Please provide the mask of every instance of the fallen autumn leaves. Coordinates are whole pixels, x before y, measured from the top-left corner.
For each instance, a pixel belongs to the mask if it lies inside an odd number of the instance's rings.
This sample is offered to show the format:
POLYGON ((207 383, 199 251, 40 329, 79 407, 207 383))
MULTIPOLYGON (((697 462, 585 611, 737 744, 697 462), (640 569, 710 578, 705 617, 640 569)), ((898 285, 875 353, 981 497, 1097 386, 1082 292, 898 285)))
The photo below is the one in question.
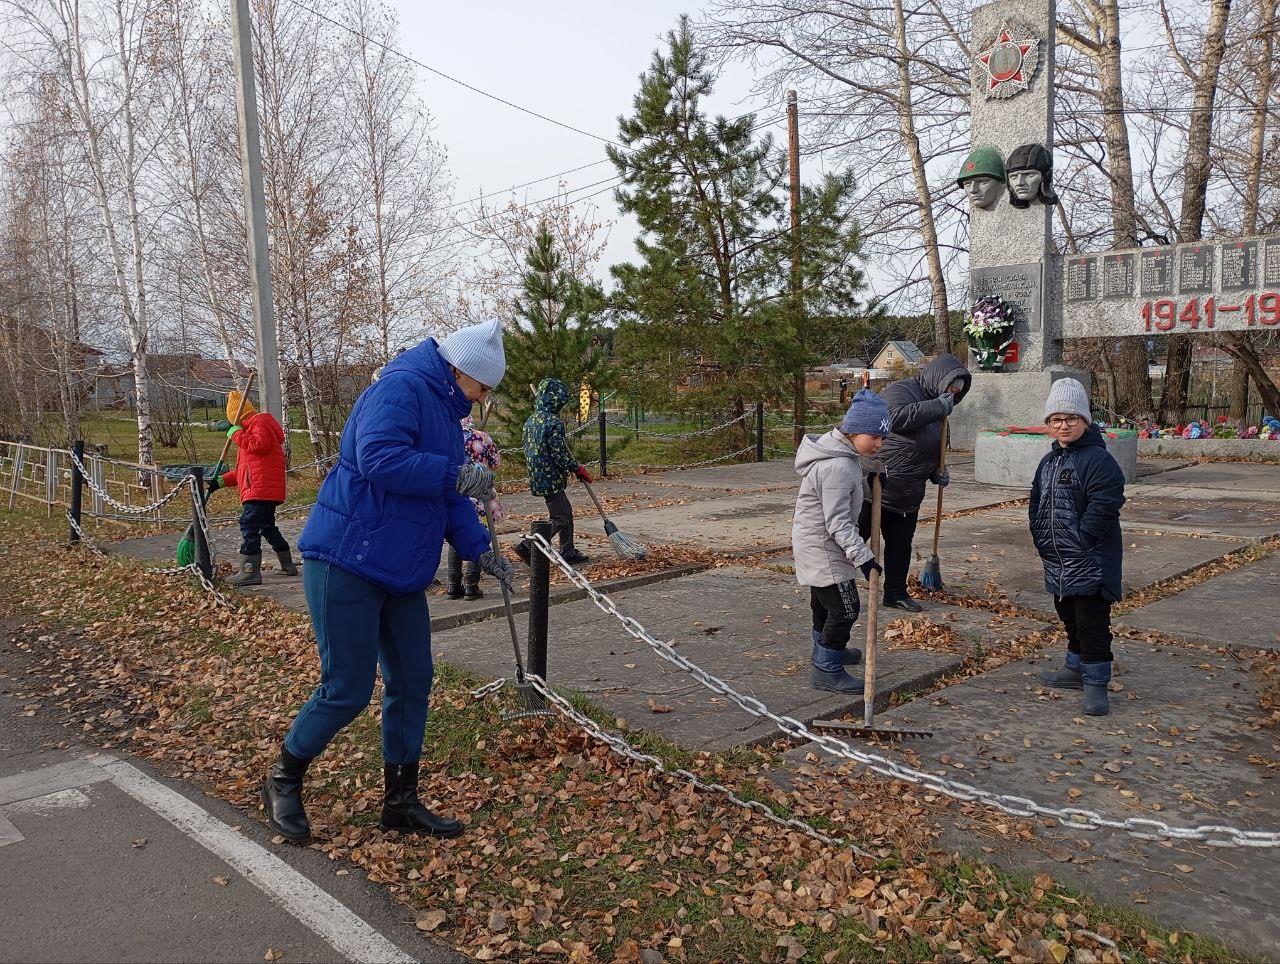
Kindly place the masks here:
MULTIPOLYGON (((387 835, 376 829, 380 784, 377 702, 313 765, 307 792, 320 851, 358 866, 412 910, 420 929, 484 960, 541 956, 577 961, 949 959, 1120 961, 1122 956, 1193 959, 1212 944, 1171 945, 1164 933, 1063 892, 1045 875, 1024 883, 935 849, 936 821, 951 806, 911 785, 808 766, 782 772, 765 749, 717 757, 644 742, 644 749, 673 758, 703 776, 858 843, 879 856, 874 862, 775 827, 722 800, 661 779, 553 720, 499 724, 491 706, 470 700, 470 680, 442 665, 433 697, 421 794, 428 805, 463 817, 469 830, 457 840, 439 842, 387 835)), ((198 590, 129 565, 61 548, 9 516, 0 523, 0 610, 27 665, 15 684, 27 704, 54 711, 88 741, 125 748, 258 814, 254 794, 289 719, 317 679, 317 660, 307 621, 260 598, 243 598, 235 613, 217 608, 198 590)))

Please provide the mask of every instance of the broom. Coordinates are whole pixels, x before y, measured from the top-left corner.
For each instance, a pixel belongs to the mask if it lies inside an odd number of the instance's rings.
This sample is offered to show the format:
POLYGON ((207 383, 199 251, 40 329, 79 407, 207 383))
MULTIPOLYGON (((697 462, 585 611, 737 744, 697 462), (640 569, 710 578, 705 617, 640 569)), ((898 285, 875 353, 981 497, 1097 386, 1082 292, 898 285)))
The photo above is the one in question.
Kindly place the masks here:
POLYGON ((591 497, 604 523, 605 531, 612 549, 620 557, 633 560, 644 559, 649 552, 646 547, 636 542, 618 530, 617 526, 608 519, 602 506, 590 484, 580 479, 591 497))
MULTIPOLYGON (((178 566, 190 566, 195 560, 195 524, 192 523, 179 541, 176 554, 178 566)), ((251 370, 248 375, 233 424, 238 424, 256 373, 251 370)), ((225 461, 232 439, 228 435, 214 469, 214 477, 222 475, 225 461)), ((196 494, 206 506, 210 494, 206 491, 196 494)))
MULTIPOLYGON (((937 590, 944 588, 940 570, 940 560, 938 554, 943 505, 944 487, 939 486, 937 492, 937 505, 936 509, 932 553, 920 574, 920 582, 926 589, 937 590)), ((945 471, 948 425, 945 416, 942 422, 941 447, 938 473, 945 471)))

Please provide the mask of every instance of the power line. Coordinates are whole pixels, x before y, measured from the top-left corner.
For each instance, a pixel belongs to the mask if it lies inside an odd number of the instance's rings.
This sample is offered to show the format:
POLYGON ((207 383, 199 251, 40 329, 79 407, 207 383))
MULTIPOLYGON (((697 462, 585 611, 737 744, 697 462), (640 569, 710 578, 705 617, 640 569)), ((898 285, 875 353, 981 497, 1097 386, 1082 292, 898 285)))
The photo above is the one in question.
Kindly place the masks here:
POLYGON ((482 96, 521 112, 560 127, 604 143, 617 146, 613 140, 556 119, 475 86, 436 68, 390 45, 377 40, 354 28, 321 12, 300 0, 289 0, 289 2, 326 22, 384 50, 414 64, 431 73, 482 96))

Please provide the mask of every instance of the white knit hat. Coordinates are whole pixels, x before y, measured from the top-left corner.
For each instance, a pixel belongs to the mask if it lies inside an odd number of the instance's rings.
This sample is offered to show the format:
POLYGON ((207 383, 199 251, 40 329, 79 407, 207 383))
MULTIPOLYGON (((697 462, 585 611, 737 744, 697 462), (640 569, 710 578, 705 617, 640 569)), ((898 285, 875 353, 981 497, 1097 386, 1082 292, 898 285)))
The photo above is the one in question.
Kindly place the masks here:
POLYGON ((1055 414, 1077 415, 1083 418, 1086 424, 1092 424, 1091 407, 1089 394, 1081 382, 1072 378, 1061 378, 1052 383, 1045 405, 1044 418, 1046 422, 1055 414))
POLYGON ((440 356, 455 368, 491 389, 497 387, 505 373, 506 365, 501 323, 496 318, 477 324, 461 328, 439 342, 438 349, 440 356))

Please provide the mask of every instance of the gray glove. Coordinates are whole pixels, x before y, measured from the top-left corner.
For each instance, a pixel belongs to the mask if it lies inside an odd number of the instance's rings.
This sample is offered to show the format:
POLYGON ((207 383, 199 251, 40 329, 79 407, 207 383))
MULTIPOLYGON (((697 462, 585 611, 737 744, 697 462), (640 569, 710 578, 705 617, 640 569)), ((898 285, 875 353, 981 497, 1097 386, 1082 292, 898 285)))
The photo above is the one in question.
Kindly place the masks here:
POLYGON ((944 405, 945 411, 945 415, 949 416, 953 411, 955 404, 955 396, 948 392, 944 392, 938 397, 938 401, 944 405))
POLYGON ((508 590, 512 589, 515 570, 513 565, 502 556, 489 549, 477 560, 481 570, 497 579, 508 590))
POLYGON ((949 470, 944 468, 934 472, 930 479, 937 487, 944 488, 949 485, 950 479, 949 470))
POLYGON ((486 467, 478 464, 470 463, 459 467, 456 487, 458 492, 465 496, 483 501, 489 498, 494 489, 495 478, 493 472, 486 467))

